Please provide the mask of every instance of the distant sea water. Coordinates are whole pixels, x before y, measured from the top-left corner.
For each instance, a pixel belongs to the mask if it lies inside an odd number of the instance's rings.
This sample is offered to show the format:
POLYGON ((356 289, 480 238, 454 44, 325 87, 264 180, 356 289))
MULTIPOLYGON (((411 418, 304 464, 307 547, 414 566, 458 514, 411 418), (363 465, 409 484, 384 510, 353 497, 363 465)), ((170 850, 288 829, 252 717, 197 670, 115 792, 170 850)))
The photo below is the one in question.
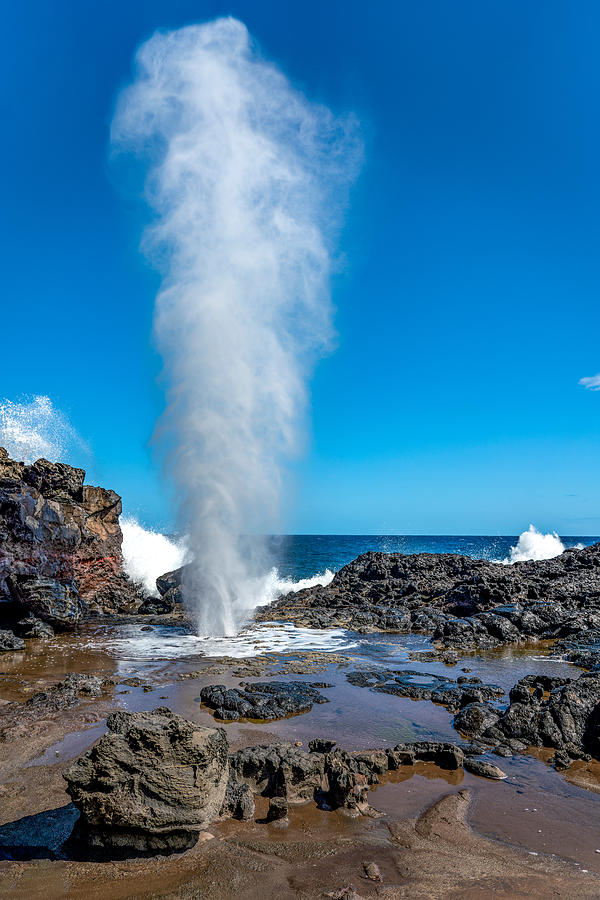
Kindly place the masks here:
POLYGON ((549 541, 555 541, 554 548, 557 552, 570 547, 592 545, 600 538, 587 536, 573 536, 563 537, 542 534, 532 530, 519 536, 397 535, 290 535, 270 539, 280 579, 295 581, 312 578, 318 573, 335 572, 361 554, 371 551, 408 554, 423 553, 456 553, 476 558, 502 562, 510 559, 513 548, 523 548, 522 558, 541 558, 555 553, 543 553, 549 541))

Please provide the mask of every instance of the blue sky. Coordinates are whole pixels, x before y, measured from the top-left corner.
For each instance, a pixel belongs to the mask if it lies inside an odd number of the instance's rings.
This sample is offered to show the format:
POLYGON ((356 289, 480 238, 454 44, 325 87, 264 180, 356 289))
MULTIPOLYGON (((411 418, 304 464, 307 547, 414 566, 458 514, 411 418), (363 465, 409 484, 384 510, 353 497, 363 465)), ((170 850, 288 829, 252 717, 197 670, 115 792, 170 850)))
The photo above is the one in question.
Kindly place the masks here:
POLYGON ((94 450, 87 462, 91 478, 117 490, 147 525, 170 525, 169 493, 150 439, 163 405, 159 360, 151 339, 152 308, 159 280, 137 249, 146 213, 134 190, 118 179, 108 157, 108 129, 119 89, 129 80, 134 49, 158 27, 174 27, 231 13, 243 20, 262 48, 306 94, 340 112, 354 110, 362 124, 366 163, 351 196, 340 248, 346 264, 334 283, 338 348, 319 364, 312 382, 312 427, 304 458, 292 468, 281 529, 291 532, 407 533, 519 533, 531 523, 566 534, 600 534, 600 393, 577 384, 600 371, 599 117, 600 71, 597 58, 600 9, 595 3, 370 2, 148 2, 32 2, 5 7, 1 71, 3 206, 1 241, 4 321, 0 394, 12 400, 30 394, 48 394, 94 450))

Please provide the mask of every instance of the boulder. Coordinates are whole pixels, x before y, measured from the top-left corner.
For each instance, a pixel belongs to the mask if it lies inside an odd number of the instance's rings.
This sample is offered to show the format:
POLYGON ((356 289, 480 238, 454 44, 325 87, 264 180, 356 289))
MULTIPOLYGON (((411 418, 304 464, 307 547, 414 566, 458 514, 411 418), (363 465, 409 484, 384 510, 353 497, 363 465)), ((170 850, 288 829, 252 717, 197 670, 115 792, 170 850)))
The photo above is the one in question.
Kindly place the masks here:
POLYGON ((201 832, 218 816, 223 806, 229 777, 228 744, 224 730, 195 725, 163 707, 150 712, 115 712, 107 718, 108 731, 94 746, 75 761, 64 773, 68 792, 81 814, 73 832, 72 841, 109 854, 138 855, 181 851, 193 845, 201 832))
POLYGON ((4 629, 0 631, 0 652, 7 651, 21 650, 25 649, 25 643, 23 639, 15 635, 11 630, 4 629))
POLYGON ((507 778, 507 774, 497 766, 486 761, 472 758, 465 758, 463 764, 463 768, 470 773, 478 776, 496 780, 503 780, 507 778))
POLYGON ((53 579, 22 575, 8 576, 7 581, 13 599, 32 614, 59 628, 68 628, 74 626, 82 616, 84 609, 84 604, 73 582, 60 582, 53 579))

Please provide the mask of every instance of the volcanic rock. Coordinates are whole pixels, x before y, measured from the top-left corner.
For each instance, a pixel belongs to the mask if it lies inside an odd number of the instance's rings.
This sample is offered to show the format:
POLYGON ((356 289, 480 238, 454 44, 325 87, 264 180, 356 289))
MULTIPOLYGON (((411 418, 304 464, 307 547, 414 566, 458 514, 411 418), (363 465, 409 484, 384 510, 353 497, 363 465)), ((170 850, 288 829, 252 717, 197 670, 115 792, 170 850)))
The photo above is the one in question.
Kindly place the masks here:
POLYGON ((85 472, 62 463, 52 463, 42 459, 30 465, 12 460, 4 449, 0 447, 0 600, 8 601, 59 627, 70 627, 84 615, 134 611, 143 599, 136 587, 124 574, 121 549, 122 535, 119 523, 122 502, 116 492, 84 484, 85 472))
POLYGON ((362 631, 419 632, 429 634, 443 646, 461 649, 488 648, 519 641, 586 636, 600 629, 600 543, 583 549, 570 548, 554 559, 522 562, 506 565, 454 554, 390 554, 371 552, 362 555, 339 571, 328 585, 320 585, 287 594, 256 613, 257 620, 285 620, 307 627, 341 627, 362 631))
POLYGON ((48 623, 36 617, 31 616, 17 622, 14 628, 15 632, 21 637, 29 639, 31 638, 50 639, 54 636, 54 630, 48 623))
POLYGON ((11 630, 0 630, 0 652, 5 651, 24 650, 26 645, 23 639, 15 635, 11 630))
POLYGON ((585 758, 588 754, 600 760, 600 672, 583 672, 577 679, 562 679, 541 675, 524 677, 510 691, 510 704, 502 714, 480 704, 476 712, 467 706, 455 717, 455 728, 482 743, 493 746, 507 746, 513 750, 516 742, 521 749, 531 745, 557 749, 558 760, 585 758))
POLYGON ((304 682, 258 682, 247 684, 239 688, 228 688, 224 685, 209 685, 202 688, 200 698, 203 703, 215 710, 215 717, 224 720, 234 720, 239 718, 272 720, 309 711, 314 703, 325 703, 329 701, 318 690, 304 682))
POLYGON ((369 688, 375 692, 386 693, 417 700, 429 700, 440 704, 453 711, 472 703, 498 699, 504 695, 504 690, 495 685, 485 685, 476 677, 468 678, 462 677, 455 681, 444 676, 409 670, 396 670, 375 669, 352 671, 346 674, 347 679, 352 685, 369 688))
POLYGON ((506 773, 498 767, 486 761, 472 758, 465 758, 463 764, 463 768, 472 774, 482 777, 489 778, 495 780, 502 780, 508 777, 506 773))
POLYGON ((107 718, 108 733, 66 770, 67 790, 81 814, 73 833, 73 842, 114 854, 145 854, 180 851, 193 845, 201 832, 217 817, 223 805, 229 776, 226 735, 222 729, 207 728, 189 722, 165 708, 158 708, 151 712, 115 712, 107 718))

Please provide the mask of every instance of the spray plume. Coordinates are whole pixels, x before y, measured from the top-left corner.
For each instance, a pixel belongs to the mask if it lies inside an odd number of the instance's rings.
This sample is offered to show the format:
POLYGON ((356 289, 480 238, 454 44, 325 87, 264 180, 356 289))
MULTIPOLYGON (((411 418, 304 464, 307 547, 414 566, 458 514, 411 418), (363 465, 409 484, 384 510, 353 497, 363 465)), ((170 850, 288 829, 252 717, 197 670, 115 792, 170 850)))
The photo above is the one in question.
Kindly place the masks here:
POLYGON ((229 18, 155 35, 137 51, 135 81, 121 94, 113 123, 112 142, 117 149, 142 152, 148 165, 146 196, 155 216, 145 235, 143 249, 164 275, 155 308, 155 330, 167 377, 167 409, 161 426, 171 446, 167 462, 181 498, 181 528, 186 531, 194 558, 185 590, 201 634, 232 634, 250 608, 260 602, 264 584, 240 543, 240 535, 275 530, 284 462, 301 444, 307 378, 316 355, 324 349, 332 334, 330 288, 333 243, 351 180, 357 172, 361 151, 356 120, 337 117, 293 88, 278 68, 260 57, 243 23, 229 18))

